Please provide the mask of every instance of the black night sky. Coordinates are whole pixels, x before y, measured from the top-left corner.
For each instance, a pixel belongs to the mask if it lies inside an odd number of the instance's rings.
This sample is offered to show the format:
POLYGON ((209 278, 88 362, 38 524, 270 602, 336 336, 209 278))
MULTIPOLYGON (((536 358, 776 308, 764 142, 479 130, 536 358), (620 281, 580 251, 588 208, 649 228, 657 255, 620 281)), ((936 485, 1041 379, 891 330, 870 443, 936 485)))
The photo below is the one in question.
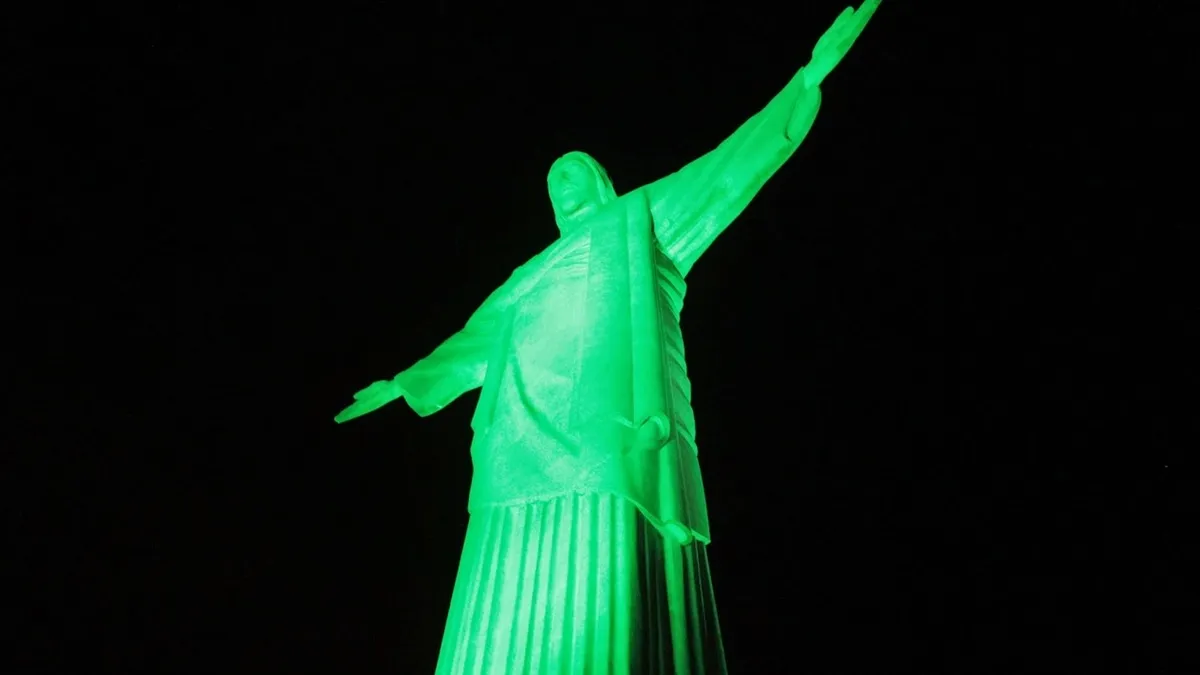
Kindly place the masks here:
MULTIPOLYGON (((232 12, 182 1, 151 15, 60 16, 51 23, 6 26, 10 106, 23 116, 15 146, 18 222, 30 222, 14 305, 31 316, 20 336, 46 358, 14 363, 20 423, 10 476, 22 477, 10 514, 29 541, 17 547, 36 599, 23 614, 18 673, 432 673, 465 529, 473 392, 426 420, 399 403, 342 427, 331 420, 359 388, 400 371, 458 329, 486 294, 557 235, 544 183, 551 161, 574 148, 596 156, 622 193, 673 171, 716 145, 784 86, 844 4, 819 0, 800 3, 581 3, 513 10, 500 3, 418 5, 384 1, 232 12)), ((691 272, 683 322, 714 541, 709 550, 730 668, 735 675, 1193 673, 1171 649, 1200 630, 1183 588, 1196 512, 1192 455, 1197 379, 1182 357, 1195 342, 1194 219, 1167 207, 1173 125, 1184 117, 1150 79, 1167 47, 1120 47, 1079 24, 1078 5, 1025 16, 997 2, 952 7, 888 0, 824 88, 823 110, 804 145, 691 272)), ((1153 2, 1126 2, 1102 21, 1140 35, 1177 30, 1153 2)))

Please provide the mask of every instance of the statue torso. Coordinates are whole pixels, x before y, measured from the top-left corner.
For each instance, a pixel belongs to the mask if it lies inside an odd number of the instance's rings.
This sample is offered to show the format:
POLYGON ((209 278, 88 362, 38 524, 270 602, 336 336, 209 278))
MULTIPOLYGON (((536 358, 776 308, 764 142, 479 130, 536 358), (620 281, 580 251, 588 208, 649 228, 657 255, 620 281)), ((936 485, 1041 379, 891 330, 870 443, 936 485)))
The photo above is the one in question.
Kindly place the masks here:
POLYGON ((472 508, 535 501, 573 492, 612 492, 632 499, 653 520, 663 513, 673 513, 704 540, 708 534, 694 440, 695 432, 679 317, 686 289, 682 275, 655 243, 649 210, 639 203, 619 200, 594 215, 579 231, 561 239, 545 252, 539 276, 506 311, 502 336, 490 361, 474 422, 472 508), (672 421, 672 438, 662 450, 640 456, 629 449, 646 400, 655 400, 672 421), (662 494, 664 478, 671 486, 662 494))

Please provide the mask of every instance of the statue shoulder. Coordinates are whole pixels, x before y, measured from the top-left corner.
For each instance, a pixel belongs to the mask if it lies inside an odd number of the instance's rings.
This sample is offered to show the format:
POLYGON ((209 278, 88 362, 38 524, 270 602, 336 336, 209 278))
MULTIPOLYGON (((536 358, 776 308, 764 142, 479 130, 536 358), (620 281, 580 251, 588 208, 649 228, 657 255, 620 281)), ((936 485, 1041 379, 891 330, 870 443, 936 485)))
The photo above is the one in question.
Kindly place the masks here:
POLYGON ((544 277, 546 273, 571 247, 571 240, 563 238, 559 238, 515 269, 504 283, 489 298, 486 304, 496 309, 503 309, 517 302, 521 296, 528 292, 544 277))

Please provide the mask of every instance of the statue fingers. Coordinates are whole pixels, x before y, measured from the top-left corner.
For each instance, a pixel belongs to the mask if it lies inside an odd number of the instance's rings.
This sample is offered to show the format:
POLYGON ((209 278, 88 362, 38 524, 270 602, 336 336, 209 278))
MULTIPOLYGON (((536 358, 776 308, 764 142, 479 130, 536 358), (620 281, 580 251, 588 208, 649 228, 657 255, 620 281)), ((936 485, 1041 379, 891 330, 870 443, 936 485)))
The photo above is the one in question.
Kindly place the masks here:
POLYGON ((843 29, 848 13, 852 15, 853 9, 848 7, 819 38, 813 49, 814 54, 824 51, 840 42, 843 29))
POLYGON ((831 26, 819 39, 813 50, 814 56, 831 52, 841 52, 844 44, 855 32, 858 21, 854 7, 847 7, 835 20, 831 26))
POLYGON ((843 41, 844 48, 848 50, 853 43, 863 31, 866 25, 869 21, 880 4, 880 0, 866 0, 855 13, 855 20, 848 28, 846 36, 843 41))
POLYGON ((337 414, 334 419, 336 423, 343 423, 361 415, 362 413, 357 411, 357 404, 347 407, 337 414))
POLYGON ((864 0, 856 12, 862 22, 867 22, 881 3, 881 0, 864 0))
POLYGON ((355 393, 354 398, 357 400, 361 400, 372 399, 382 395, 387 383, 380 381, 373 383, 367 387, 355 393))
POLYGON ((335 417, 335 421, 342 422, 362 416, 378 409, 389 402, 387 399, 365 399, 357 401, 344 409, 335 417))

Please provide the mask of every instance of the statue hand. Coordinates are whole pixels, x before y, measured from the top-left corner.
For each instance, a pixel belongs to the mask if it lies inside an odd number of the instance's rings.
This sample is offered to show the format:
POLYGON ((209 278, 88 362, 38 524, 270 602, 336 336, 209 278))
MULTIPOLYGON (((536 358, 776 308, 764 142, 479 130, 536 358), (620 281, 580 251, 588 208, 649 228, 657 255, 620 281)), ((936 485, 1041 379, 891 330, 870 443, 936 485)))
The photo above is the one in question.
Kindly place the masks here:
POLYGON ((335 418, 336 423, 342 423, 374 411, 392 401, 403 397, 404 392, 394 380, 376 381, 354 395, 355 402, 339 413, 335 418))
POLYGON ((879 5, 881 0, 865 0, 858 10, 848 6, 818 41, 812 52, 812 59, 804 70, 806 87, 818 86, 832 70, 837 66, 861 33, 879 5))

